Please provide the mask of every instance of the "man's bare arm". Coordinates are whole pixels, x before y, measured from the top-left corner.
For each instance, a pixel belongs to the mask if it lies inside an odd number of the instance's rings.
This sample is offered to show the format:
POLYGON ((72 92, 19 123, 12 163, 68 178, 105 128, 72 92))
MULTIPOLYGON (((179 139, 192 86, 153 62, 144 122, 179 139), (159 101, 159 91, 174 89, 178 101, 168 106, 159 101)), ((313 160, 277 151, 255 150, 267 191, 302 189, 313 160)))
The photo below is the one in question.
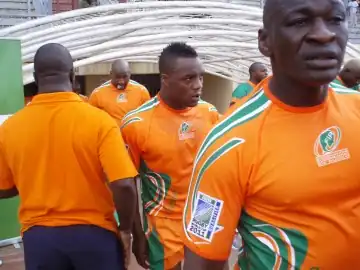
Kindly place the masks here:
POLYGON ((136 207, 137 203, 136 190, 133 178, 125 179, 114 181, 110 183, 110 188, 113 194, 113 198, 115 206, 120 221, 119 231, 126 231, 131 232, 135 216, 136 207))

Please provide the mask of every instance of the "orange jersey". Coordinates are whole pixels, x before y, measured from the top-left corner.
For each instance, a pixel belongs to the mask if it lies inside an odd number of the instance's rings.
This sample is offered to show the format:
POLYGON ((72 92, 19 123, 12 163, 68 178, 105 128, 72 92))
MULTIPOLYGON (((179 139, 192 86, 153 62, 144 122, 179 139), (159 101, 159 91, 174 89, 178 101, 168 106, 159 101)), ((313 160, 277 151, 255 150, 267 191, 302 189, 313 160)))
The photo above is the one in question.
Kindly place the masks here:
POLYGON ((0 128, 0 189, 9 189, 16 185, 21 199, 20 204, 19 217, 23 232, 33 226, 63 226, 83 224, 92 224, 116 232, 117 228, 114 216, 115 208, 112 199, 112 195, 105 182, 103 172, 105 172, 110 182, 121 179, 134 177, 137 173, 127 152, 119 129, 115 121, 106 113, 83 102, 77 94, 69 92, 36 95, 30 104, 9 118, 0 128))
POLYGON ((239 265, 241 269, 325 269, 329 270, 350 269, 360 269, 360 195, 359 167, 360 147, 358 136, 360 129, 360 96, 358 92, 342 88, 329 90, 327 100, 321 105, 308 108, 291 107, 282 103, 268 90, 268 79, 258 86, 257 91, 245 103, 241 104, 221 121, 211 130, 199 149, 194 164, 194 170, 184 216, 185 244, 194 252, 202 257, 214 260, 228 260, 236 227, 241 234, 243 242, 240 252, 239 265))
POLYGON ((78 94, 82 101, 87 102, 88 102, 89 98, 87 96, 80 94, 78 94))
POLYGON ((143 191, 142 196, 145 212, 150 215, 177 219, 181 219, 184 205, 186 198, 194 157, 201 140, 218 118, 218 113, 215 107, 208 103, 202 101, 195 107, 180 111, 172 109, 165 104, 158 95, 148 102, 126 115, 123 120, 121 127, 124 139, 128 146, 133 160, 141 175, 143 191))
POLYGON ((130 81, 127 86, 124 90, 120 90, 116 88, 113 84, 109 83, 105 84, 94 90, 89 99, 89 103, 94 106, 105 111, 115 119, 119 125, 124 115, 130 111, 135 109, 150 99, 149 91, 142 85, 135 82, 130 81))

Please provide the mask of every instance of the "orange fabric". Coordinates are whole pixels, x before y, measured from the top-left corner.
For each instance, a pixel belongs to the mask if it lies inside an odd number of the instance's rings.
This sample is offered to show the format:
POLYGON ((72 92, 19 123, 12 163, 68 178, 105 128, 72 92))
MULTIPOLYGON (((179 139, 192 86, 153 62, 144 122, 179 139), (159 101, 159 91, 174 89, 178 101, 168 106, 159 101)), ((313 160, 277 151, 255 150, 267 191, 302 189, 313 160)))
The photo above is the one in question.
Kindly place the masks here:
POLYGON ((360 96, 357 92, 345 89, 330 89, 327 99, 323 104, 309 108, 292 107, 282 103, 268 90, 269 78, 257 87, 257 92, 248 98, 247 105, 240 104, 212 129, 204 141, 198 152, 184 216, 185 244, 194 252, 200 256, 214 260, 227 260, 237 225, 244 242, 239 261, 256 269, 281 269, 285 268, 304 269, 360 269, 360 258, 358 254, 360 247, 360 183, 358 177, 360 170, 358 163, 360 152, 357 135, 360 131, 360 96))
POLYGON ((170 219, 166 218, 160 218, 152 216, 147 216, 148 227, 145 233, 149 241, 150 251, 156 253, 152 256, 156 258, 151 265, 155 269, 162 269, 166 270, 174 268, 177 265, 183 261, 184 257, 184 250, 182 230, 182 224, 177 220, 170 219), (152 245, 161 245, 162 248, 152 249, 152 245), (163 265, 163 268, 156 268, 155 266, 163 265))
MULTIPOLYGON (((123 120, 121 128, 124 139, 129 148, 131 155, 136 166, 141 173, 145 169, 141 165, 142 161, 150 171, 164 174, 168 179, 169 183, 165 183, 167 189, 164 195, 163 201, 159 201, 160 205, 156 205, 155 201, 151 200, 147 202, 153 206, 151 214, 157 216, 177 219, 181 219, 188 188, 189 179, 196 150, 209 129, 215 124, 219 117, 215 107, 210 104, 203 102, 196 107, 181 111, 170 108, 161 100, 159 96, 156 97, 126 116, 123 120)), ((158 188, 155 184, 148 189, 158 188)), ((151 184, 149 179, 145 184, 151 184)))
POLYGON ((150 99, 149 91, 142 85, 130 82, 124 90, 118 90, 115 86, 110 83, 102 86, 94 90, 89 99, 89 103, 94 106, 105 111, 115 119, 119 125, 124 115, 130 111, 135 109, 150 99))
POLYGON ((87 96, 80 94, 78 94, 82 101, 87 102, 88 102, 89 98, 87 96))
POLYGON ((43 94, 35 96, 30 104, 7 120, 0 128, 0 189, 7 189, 15 185, 19 192, 21 200, 19 217, 23 232, 35 225, 52 226, 64 226, 78 224, 92 224, 113 231, 117 230, 116 223, 114 217, 114 205, 112 199, 112 195, 103 179, 104 170, 110 182, 120 179, 134 177, 137 173, 128 155, 119 129, 115 121, 105 113, 81 101, 77 94, 70 92, 61 93, 43 94))
MULTIPOLYGON (((157 96, 124 117, 121 127, 123 136, 134 162, 140 173, 142 186, 142 194, 143 208, 149 221, 150 229, 156 228, 157 235, 164 249, 159 251, 159 246, 150 239, 149 244, 151 254, 157 254, 164 253, 163 258, 165 265, 165 269, 170 269, 183 259, 182 225, 181 221, 194 159, 198 147, 206 133, 218 119, 219 115, 214 106, 202 101, 196 107, 183 110, 175 110, 169 107, 161 100, 160 96, 157 96)), ((157 269, 160 258, 158 259, 151 257, 153 267, 157 269)))

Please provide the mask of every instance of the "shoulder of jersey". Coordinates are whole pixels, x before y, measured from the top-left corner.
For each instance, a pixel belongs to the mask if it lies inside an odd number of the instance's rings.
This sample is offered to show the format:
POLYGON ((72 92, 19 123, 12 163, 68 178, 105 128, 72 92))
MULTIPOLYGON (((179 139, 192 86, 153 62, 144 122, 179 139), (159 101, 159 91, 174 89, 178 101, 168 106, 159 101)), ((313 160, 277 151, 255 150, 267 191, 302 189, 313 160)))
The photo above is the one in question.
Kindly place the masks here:
MULTIPOLYGON (((131 80, 130 79, 129 84, 138 88, 145 91, 148 91, 146 87, 143 85, 133 80, 131 80)), ((105 88, 111 84, 111 80, 107 81, 102 84, 97 88, 93 91, 96 92, 94 91, 99 91, 100 89, 105 88)))
POLYGON ((143 85, 135 81, 131 80, 129 82, 130 86, 131 85, 143 91, 144 91, 148 92, 147 88, 143 85))
POLYGON ((329 84, 331 85, 330 86, 336 94, 347 94, 360 95, 360 92, 346 87, 340 84, 333 82, 329 84))
POLYGON ((144 120, 159 104, 160 103, 157 97, 155 96, 146 102, 136 109, 129 112, 123 117, 121 127, 119 128, 123 128, 133 123, 144 121, 144 120))
POLYGON ((105 89, 110 86, 110 82, 107 82, 94 89, 92 93, 95 93, 101 91, 103 89, 105 89))
POLYGON ((230 132, 234 129, 239 127, 244 126, 260 117, 266 109, 270 107, 272 103, 270 99, 266 95, 263 89, 261 88, 250 96, 246 102, 232 105, 237 107, 234 107, 229 114, 225 115, 214 127, 213 130, 221 130, 221 133, 224 134, 230 132))
POLYGON ((217 110, 215 106, 210 103, 207 102, 203 100, 201 100, 198 102, 198 106, 201 108, 205 108, 209 111, 216 111, 217 113, 217 110))

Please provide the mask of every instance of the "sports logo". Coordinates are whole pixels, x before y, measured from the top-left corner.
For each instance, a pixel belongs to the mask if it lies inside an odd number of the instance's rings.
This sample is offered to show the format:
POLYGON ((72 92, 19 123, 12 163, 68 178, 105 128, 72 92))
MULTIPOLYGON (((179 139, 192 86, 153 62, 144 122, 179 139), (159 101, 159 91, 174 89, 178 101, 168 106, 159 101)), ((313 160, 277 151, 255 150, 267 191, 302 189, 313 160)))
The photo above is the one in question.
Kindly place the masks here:
POLYGON ((180 126, 178 134, 179 134, 179 140, 182 140, 191 139, 195 137, 195 132, 192 128, 192 127, 191 123, 187 122, 183 122, 180 126))
POLYGON ((339 127, 333 126, 321 132, 315 142, 314 147, 314 152, 318 166, 321 167, 325 166, 342 161, 350 159, 350 154, 347 148, 341 149, 337 149, 340 143, 341 139, 341 131, 339 127))
POLYGON ((117 102, 120 103, 127 102, 127 98, 125 93, 120 93, 122 94, 119 94, 117 98, 117 102))
POLYGON ((214 234, 222 230, 224 228, 218 225, 219 218, 222 210, 223 205, 223 201, 209 196, 199 191, 195 205, 195 210, 192 214, 191 219, 187 228, 187 231, 192 234, 208 242, 211 242, 214 234))

